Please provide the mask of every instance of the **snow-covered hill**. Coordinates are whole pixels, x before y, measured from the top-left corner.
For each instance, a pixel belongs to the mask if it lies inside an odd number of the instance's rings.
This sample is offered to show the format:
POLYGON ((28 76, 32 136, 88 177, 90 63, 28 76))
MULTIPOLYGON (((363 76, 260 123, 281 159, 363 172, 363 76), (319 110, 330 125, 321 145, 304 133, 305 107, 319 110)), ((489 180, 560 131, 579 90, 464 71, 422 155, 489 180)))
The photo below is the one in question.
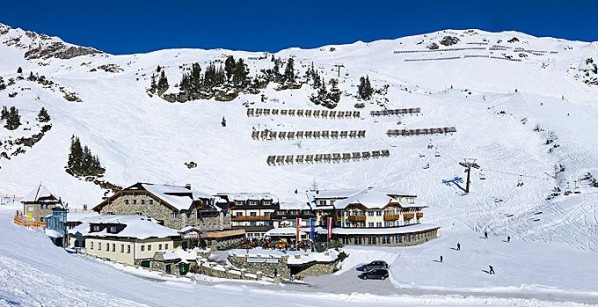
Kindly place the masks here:
POLYGON ((0 74, 8 87, 0 92, 0 106, 18 107, 24 125, 13 132, 0 127, 1 142, 37 133, 35 117, 42 106, 49 111, 52 127, 39 142, 14 157, 10 155, 18 146, 9 147, 9 160, 0 157, 0 193, 25 194, 41 181, 75 208, 99 203, 104 191, 92 183, 73 178, 65 172, 72 134, 78 136, 100 159, 106 170, 105 179, 122 187, 139 181, 191 185, 208 193, 231 191, 270 191, 285 199, 303 199, 303 193, 316 181, 320 188, 336 188, 378 186, 413 191, 427 205, 426 220, 462 230, 487 230, 491 233, 544 242, 563 242, 578 249, 598 250, 598 223, 595 205, 598 191, 581 178, 590 171, 598 177, 598 140, 593 136, 598 129, 597 90, 592 81, 596 76, 592 58, 598 55, 598 44, 534 37, 518 32, 489 33, 477 30, 449 30, 397 39, 308 49, 291 48, 274 54, 224 50, 173 49, 133 55, 110 55, 87 48, 79 56, 69 57, 51 53, 53 43, 61 43, 63 48, 76 47, 57 39, 3 26, 0 31, 0 74), (197 62, 204 68, 211 62, 223 62, 229 54, 247 61, 251 76, 272 67, 271 57, 286 59, 294 56, 297 75, 303 75, 312 63, 326 81, 338 77, 343 95, 336 111, 362 111, 359 118, 332 119, 280 116, 247 117, 246 106, 254 108, 325 110, 308 99, 315 91, 306 83, 301 89, 277 91, 272 83, 262 92, 267 98, 261 103, 261 94, 243 94, 229 103, 210 100, 170 103, 146 92, 158 64, 164 69, 174 92, 181 77, 181 66, 197 62), (268 155, 301 155, 386 150, 390 151, 390 157, 346 162, 269 166, 266 162, 268 155), (265 129, 280 131, 337 130, 366 130, 366 137, 353 139, 253 140, 250 132, 265 129), (473 171, 472 192, 464 197, 458 187, 443 185, 442 180, 464 175, 461 160, 474 157, 488 179, 480 181, 480 170, 473 171), (436 128, 455 125, 457 132, 449 135, 388 137, 388 129, 436 128), (360 76, 368 75, 375 89, 388 85, 387 94, 375 94, 373 101, 359 101, 356 94, 360 76), (423 111, 418 115, 370 117, 370 111, 418 107, 423 111), (555 186, 565 191, 568 183, 572 191, 576 183, 581 193, 546 200, 555 186), (26 80, 31 72, 50 80, 51 84, 26 80), (566 168, 555 178, 555 164, 566 168), (47 56, 30 57, 32 48, 47 56), (80 98, 81 102, 66 100, 69 93, 80 98), (194 161, 199 166, 189 169, 184 163, 194 161), (357 102, 366 104, 363 109, 355 109, 357 102), (225 116, 226 128, 220 125, 225 116))

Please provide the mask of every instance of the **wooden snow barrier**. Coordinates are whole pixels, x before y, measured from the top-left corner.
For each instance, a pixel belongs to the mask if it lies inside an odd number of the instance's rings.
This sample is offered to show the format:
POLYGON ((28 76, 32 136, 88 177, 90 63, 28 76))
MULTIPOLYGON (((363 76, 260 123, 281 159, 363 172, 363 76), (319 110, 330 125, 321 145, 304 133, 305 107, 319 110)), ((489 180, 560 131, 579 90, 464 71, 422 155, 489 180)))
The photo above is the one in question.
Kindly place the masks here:
POLYGON ((330 163, 353 162, 355 161, 384 158, 390 156, 390 150, 372 150, 374 151, 354 152, 339 152, 322 154, 292 155, 271 155, 267 157, 267 164, 270 166, 276 166, 298 164, 330 163))
POLYGON ((415 136, 426 135, 441 134, 445 134, 457 132, 456 127, 445 127, 441 128, 434 128, 412 129, 391 129, 387 131, 387 136, 415 136))
POLYGON ((358 138, 365 138, 366 134, 366 130, 348 130, 338 131, 334 130, 330 131, 326 130, 320 131, 280 131, 264 130, 260 131, 254 130, 251 134, 252 140, 284 140, 307 139, 318 139, 322 138, 326 139, 349 138, 353 139, 358 138))
POLYGON ((399 115, 403 115, 407 114, 411 115, 415 114, 417 115, 421 113, 421 109, 419 108, 403 108, 399 109, 388 109, 376 111, 371 111, 370 114, 372 116, 382 116, 399 115))
POLYGON ((346 111, 330 110, 288 109, 278 109, 256 108, 248 108, 246 113, 248 117, 273 116, 278 115, 282 116, 323 118, 340 119, 352 119, 359 118, 361 114, 360 111, 346 111))

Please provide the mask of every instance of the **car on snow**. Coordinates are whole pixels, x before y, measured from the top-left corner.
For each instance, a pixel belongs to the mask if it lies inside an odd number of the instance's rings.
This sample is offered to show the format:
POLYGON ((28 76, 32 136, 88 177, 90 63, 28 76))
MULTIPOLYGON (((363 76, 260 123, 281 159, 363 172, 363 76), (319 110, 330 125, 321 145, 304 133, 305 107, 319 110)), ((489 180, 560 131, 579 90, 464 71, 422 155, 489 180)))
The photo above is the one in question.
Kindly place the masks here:
POLYGON ((369 279, 377 279, 384 280, 389 277, 389 273, 387 269, 374 269, 363 273, 359 275, 359 278, 366 280, 369 279))
POLYGON ((377 261, 373 261, 368 264, 361 266, 360 269, 362 271, 370 271, 376 269, 388 269, 389 265, 384 261, 380 260, 375 260, 377 261))

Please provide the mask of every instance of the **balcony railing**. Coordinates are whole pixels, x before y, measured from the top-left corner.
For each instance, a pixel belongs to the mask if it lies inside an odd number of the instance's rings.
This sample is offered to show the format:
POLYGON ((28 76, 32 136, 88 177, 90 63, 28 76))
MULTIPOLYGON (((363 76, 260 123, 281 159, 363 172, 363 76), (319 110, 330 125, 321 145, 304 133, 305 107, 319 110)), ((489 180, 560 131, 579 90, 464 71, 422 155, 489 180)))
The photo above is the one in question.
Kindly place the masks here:
POLYGON ((233 221, 267 221, 271 220, 271 218, 268 214, 268 216, 232 216, 231 219, 233 221))
POLYGON ((366 215, 350 215, 349 217, 348 215, 348 220, 352 222, 362 222, 366 221, 366 215))
POLYGON ((418 212, 417 214, 416 212, 417 219, 419 219, 423 218, 423 213, 422 212, 418 212))
POLYGON ((409 220, 414 218, 415 217, 415 213, 404 213, 403 216, 404 220, 409 220))
POLYGON ((393 221, 398 220, 400 219, 400 215, 398 214, 388 214, 384 215, 384 221, 393 221))

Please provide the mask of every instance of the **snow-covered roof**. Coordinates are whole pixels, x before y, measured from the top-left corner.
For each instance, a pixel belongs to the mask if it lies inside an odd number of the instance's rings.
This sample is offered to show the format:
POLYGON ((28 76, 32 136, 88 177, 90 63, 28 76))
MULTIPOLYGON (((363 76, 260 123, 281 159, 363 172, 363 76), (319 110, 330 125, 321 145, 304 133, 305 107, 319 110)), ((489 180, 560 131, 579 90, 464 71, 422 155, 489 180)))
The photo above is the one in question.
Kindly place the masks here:
POLYGON ((326 190, 308 191, 307 194, 310 201, 318 199, 340 199, 349 197, 361 191, 360 189, 329 189, 331 190, 326 190))
POLYGON ((422 206, 417 206, 412 204, 402 203, 392 197, 398 195, 413 195, 413 194, 398 192, 390 191, 377 188, 368 188, 348 198, 341 200, 336 201, 334 205, 336 209, 342 209, 346 208, 349 204, 360 204, 364 206, 369 209, 382 208, 391 202, 399 204, 403 207, 424 207, 422 206))
POLYGON ((432 224, 416 224, 414 225, 404 226, 398 227, 376 228, 333 228, 332 231, 333 234, 349 235, 366 234, 375 234, 382 235, 389 234, 387 235, 396 234, 405 234, 425 231, 440 228, 440 226, 432 224))
POLYGON ((95 212, 72 212, 74 213, 68 212, 67 215, 67 222, 81 222, 85 219, 89 217, 94 217, 99 216, 99 213, 95 212))
MULTIPOLYGON (((295 236, 296 234, 296 228, 294 227, 282 227, 280 228, 275 228, 270 230, 265 233, 265 236, 295 236)), ((316 233, 326 233, 326 229, 325 229, 321 227, 316 227, 315 230, 316 233)), ((309 227, 303 227, 299 229, 303 233, 308 233, 311 231, 309 227)))
POLYGON ((154 219, 135 215, 98 215, 100 216, 89 217, 82 220, 83 223, 69 230, 69 234, 79 234, 86 237, 116 237, 129 238, 146 239, 150 238, 179 237, 179 233, 174 230, 159 224, 154 219), (127 226, 124 229, 118 233, 108 233, 107 229, 97 232, 91 232, 91 224, 123 224, 127 226))
POLYGON ((61 238, 64 236, 59 232, 57 231, 52 229, 46 228, 44 231, 47 236, 54 238, 61 238))
POLYGON ((311 208, 305 202, 295 201, 291 201, 287 202, 281 202, 279 206, 280 210, 310 210, 311 208))
POLYGON ((228 196, 229 201, 237 201, 258 200, 271 200, 274 202, 278 202, 278 197, 268 192, 261 193, 245 192, 241 192, 237 193, 218 193, 218 195, 228 196))
POLYGON ((153 194, 157 197, 163 200, 174 207, 179 210, 186 210, 190 208, 192 203, 196 200, 207 199, 214 199, 215 197, 211 195, 204 193, 182 186, 177 186, 165 185, 142 183, 141 186, 148 191, 153 194))
POLYGON ((40 198, 49 197, 53 197, 57 198, 48 188, 43 185, 40 185, 36 187, 24 197, 23 201, 28 202, 37 202, 40 198))
POLYGON ((166 260, 174 260, 179 259, 186 262, 191 261, 195 261, 197 257, 197 251, 191 250, 186 251, 182 249, 178 248, 180 249, 172 250, 168 250, 163 253, 163 259, 166 260))

